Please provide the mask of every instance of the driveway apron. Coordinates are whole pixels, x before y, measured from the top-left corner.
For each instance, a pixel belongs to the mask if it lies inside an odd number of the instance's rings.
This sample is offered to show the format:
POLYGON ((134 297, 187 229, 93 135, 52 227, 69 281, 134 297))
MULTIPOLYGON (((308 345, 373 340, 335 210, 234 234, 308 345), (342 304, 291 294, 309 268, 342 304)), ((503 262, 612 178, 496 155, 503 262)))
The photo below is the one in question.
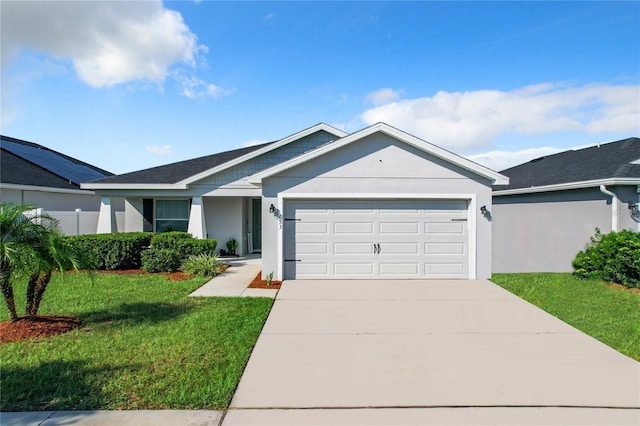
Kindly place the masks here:
POLYGON ((334 281, 295 280, 285 282, 251 356, 223 424, 251 424, 252 417, 263 423, 300 423, 301 419, 319 423, 358 423, 358 412, 363 425, 390 412, 391 423, 419 423, 429 416, 445 415, 434 420, 446 424, 445 417, 468 424, 485 413, 497 425, 500 419, 487 413, 508 413, 512 421, 527 412, 540 415, 540 424, 554 418, 568 425, 570 418, 598 423, 601 414, 603 423, 640 424, 640 364, 601 343, 486 280, 334 281))

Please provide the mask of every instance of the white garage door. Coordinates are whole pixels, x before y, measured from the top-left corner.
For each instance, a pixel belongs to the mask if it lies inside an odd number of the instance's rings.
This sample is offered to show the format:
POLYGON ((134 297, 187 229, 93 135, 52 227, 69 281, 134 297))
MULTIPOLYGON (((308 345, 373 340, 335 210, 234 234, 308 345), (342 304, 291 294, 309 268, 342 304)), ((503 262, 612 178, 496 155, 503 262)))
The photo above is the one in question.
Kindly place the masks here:
POLYGON ((469 278, 469 245, 466 200, 353 201, 323 200, 319 201, 289 201, 285 204, 284 227, 284 275, 286 279, 395 278, 469 278))

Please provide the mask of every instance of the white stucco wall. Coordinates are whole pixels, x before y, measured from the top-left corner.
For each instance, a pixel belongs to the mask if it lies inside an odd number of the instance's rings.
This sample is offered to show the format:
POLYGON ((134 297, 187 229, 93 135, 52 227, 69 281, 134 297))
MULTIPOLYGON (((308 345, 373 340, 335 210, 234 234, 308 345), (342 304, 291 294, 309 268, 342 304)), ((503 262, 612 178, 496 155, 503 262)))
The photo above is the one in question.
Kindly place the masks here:
MULTIPOLYGON (((283 193, 289 196, 296 194, 351 194, 355 199, 365 194, 420 194, 427 198, 445 198, 452 194, 472 194, 475 198, 476 209, 485 204, 491 211, 491 189, 489 181, 434 157, 383 134, 374 134, 308 162, 263 180, 263 219, 262 228, 263 252, 262 257, 263 271, 278 271, 278 249, 277 244, 280 227, 278 215, 269 213, 270 204, 280 207, 278 195, 283 193)), ((476 213, 476 277, 487 278, 491 276, 491 221, 476 213)))
POLYGON ((221 249, 227 250, 226 243, 232 237, 236 239, 239 243, 237 254, 244 254, 246 251, 246 235, 244 221, 246 221, 246 217, 243 198, 237 197, 204 197, 204 203, 205 221, 207 234, 207 238, 212 239, 216 239, 218 243, 218 250, 221 249))
POLYGON ((139 232, 143 231, 143 198, 127 198, 125 201, 124 222, 125 232, 139 232))

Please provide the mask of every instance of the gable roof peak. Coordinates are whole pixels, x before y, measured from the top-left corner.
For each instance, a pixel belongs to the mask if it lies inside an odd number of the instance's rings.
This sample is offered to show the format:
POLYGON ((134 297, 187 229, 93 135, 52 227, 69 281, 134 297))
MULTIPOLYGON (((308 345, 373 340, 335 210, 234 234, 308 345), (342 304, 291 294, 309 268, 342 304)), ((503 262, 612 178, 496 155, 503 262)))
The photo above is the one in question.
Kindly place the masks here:
POLYGON ((383 133, 397 140, 450 163, 490 180, 493 185, 500 184, 507 184, 509 179, 505 176, 486 167, 458 155, 383 122, 376 123, 323 146, 315 150, 276 165, 255 174, 249 178, 249 182, 260 186, 263 179, 289 169, 351 143, 376 133, 383 133))

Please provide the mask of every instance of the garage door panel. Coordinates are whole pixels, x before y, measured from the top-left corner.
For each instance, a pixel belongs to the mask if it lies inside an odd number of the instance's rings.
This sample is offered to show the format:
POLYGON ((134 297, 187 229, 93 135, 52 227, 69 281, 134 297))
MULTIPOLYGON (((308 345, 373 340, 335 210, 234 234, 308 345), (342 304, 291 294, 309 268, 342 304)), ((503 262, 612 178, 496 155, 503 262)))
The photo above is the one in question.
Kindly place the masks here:
POLYGON ((343 234, 356 235, 364 234, 371 235, 374 233, 374 224, 371 222, 336 222, 333 224, 334 232, 337 235, 343 234))
POLYGON ((325 222, 310 222, 304 221, 306 222, 300 222, 295 225, 295 232, 298 234, 317 234, 326 235, 328 232, 328 224, 325 222))
POLYGON ((321 204, 317 202, 295 201, 285 204, 285 211, 297 220, 285 221, 284 247, 285 259, 297 261, 285 263, 285 278, 435 278, 466 278, 468 274, 468 262, 467 201, 451 200, 366 201, 338 200, 325 200, 321 204))
POLYGON ((392 255, 420 255, 420 245, 416 242, 408 242, 404 243, 398 242, 384 242, 380 244, 380 252, 379 252, 381 256, 392 255))
POLYGON ((334 243, 333 247, 334 249, 333 254, 340 255, 368 255, 374 253, 373 244, 369 242, 337 242, 339 243, 334 243))
POLYGON ((465 255, 465 244, 462 242, 458 243, 438 242, 430 242, 424 244, 424 253, 428 255, 429 254, 454 254, 465 255))
POLYGON ((425 234, 444 234, 461 235, 465 233, 466 223, 462 222, 438 222, 434 223, 425 223, 425 234))
POLYGON ((374 266, 373 262, 336 262, 333 266, 334 275, 337 277, 344 277, 367 276, 374 276, 374 266))
POLYGON ((464 264, 460 263, 430 263, 428 262, 424 264, 425 271, 425 275, 430 276, 458 276, 462 277, 466 276, 464 264))
POLYGON ((380 276, 383 277, 399 276, 412 277, 419 277, 419 262, 406 263, 402 263, 396 262, 393 263, 381 262, 379 268, 380 276))
POLYGON ((408 222, 390 222, 380 221, 379 224, 379 233, 382 235, 388 234, 389 235, 401 235, 406 234, 417 235, 419 232, 419 223, 414 221, 408 222))
POLYGON ((312 243, 298 242, 295 246, 296 254, 300 255, 311 254, 329 254, 329 243, 325 242, 318 242, 312 243))
POLYGON ((291 264, 294 269, 295 267, 295 276, 304 277, 312 276, 321 277, 327 277, 329 274, 328 265, 323 262, 303 262, 296 262, 291 264))

